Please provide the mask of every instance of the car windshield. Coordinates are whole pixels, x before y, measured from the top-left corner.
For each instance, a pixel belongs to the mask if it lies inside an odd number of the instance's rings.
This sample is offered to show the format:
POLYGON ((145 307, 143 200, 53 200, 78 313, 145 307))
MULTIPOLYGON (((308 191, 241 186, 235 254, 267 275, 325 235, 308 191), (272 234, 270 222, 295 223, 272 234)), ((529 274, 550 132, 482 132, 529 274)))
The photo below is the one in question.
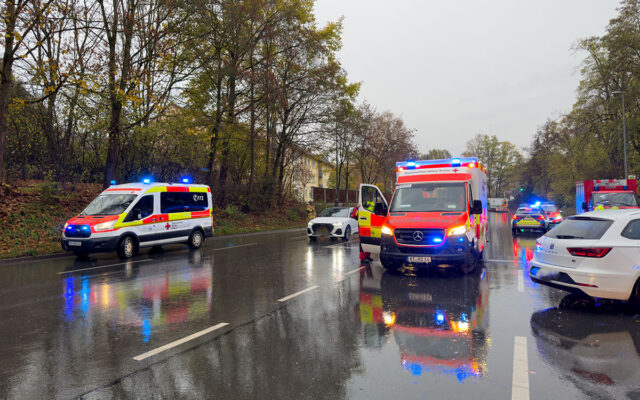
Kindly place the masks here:
POLYGON ((446 211, 466 211, 467 201, 465 183, 443 183, 437 182, 435 183, 425 183, 405 185, 399 185, 395 192, 390 209, 391 212, 423 212, 446 211))
POLYGON ((546 212, 558 212, 558 210, 556 206, 554 205, 542 205, 542 209, 546 212))
POLYGON ((593 193, 593 204, 595 208, 600 205, 614 207, 612 206, 634 207, 638 207, 637 199, 633 193, 625 192, 604 192, 600 193, 593 193))
POLYGON ((590 240, 600 239, 613 223, 613 221, 611 220, 595 218, 574 216, 567 219, 546 234, 548 237, 560 239, 592 239, 590 240))
POLYGON ((350 215, 350 208, 345 208, 331 207, 333 208, 328 208, 322 211, 319 215, 319 217, 349 217, 350 215))
POLYGON ((80 215, 86 216, 105 215, 117 215, 123 213, 136 198, 138 196, 134 194, 101 194, 92 201, 84 210, 80 215))

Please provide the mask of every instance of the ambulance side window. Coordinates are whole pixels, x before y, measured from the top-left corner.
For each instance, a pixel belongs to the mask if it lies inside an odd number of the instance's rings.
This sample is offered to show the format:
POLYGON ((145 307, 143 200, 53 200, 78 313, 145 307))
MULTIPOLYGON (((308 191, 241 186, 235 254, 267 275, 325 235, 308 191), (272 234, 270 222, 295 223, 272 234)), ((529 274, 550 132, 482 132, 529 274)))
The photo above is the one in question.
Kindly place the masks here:
POLYGON ((473 206, 474 202, 473 192, 471 186, 471 185, 468 186, 469 190, 469 201, 468 206, 470 210, 473 206))
POLYGON ((362 192, 362 207, 368 211, 373 212, 376 202, 380 202, 378 192, 375 188, 366 186, 368 187, 363 187, 362 192))
POLYGON ((128 214, 124 221, 124 222, 128 222, 143 219, 153 214, 153 207, 154 203, 153 199, 153 195, 145 195, 137 202, 128 214))

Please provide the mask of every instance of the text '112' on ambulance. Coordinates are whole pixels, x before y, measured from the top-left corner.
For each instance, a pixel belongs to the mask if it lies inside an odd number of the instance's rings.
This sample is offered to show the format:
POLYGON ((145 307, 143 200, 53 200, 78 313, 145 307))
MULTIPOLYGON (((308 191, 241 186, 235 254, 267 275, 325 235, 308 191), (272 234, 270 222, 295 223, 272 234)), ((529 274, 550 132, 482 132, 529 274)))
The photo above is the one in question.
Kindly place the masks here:
POLYGON ((396 183, 390 204, 377 186, 364 184, 360 188, 358 213, 361 247, 364 252, 378 254, 382 265, 389 270, 396 270, 407 266, 419 268, 435 266, 445 267, 452 266, 458 267, 464 273, 470 273, 480 264, 487 239, 488 220, 487 185, 486 169, 477 158, 454 158, 450 159, 397 162, 396 167, 396 183))

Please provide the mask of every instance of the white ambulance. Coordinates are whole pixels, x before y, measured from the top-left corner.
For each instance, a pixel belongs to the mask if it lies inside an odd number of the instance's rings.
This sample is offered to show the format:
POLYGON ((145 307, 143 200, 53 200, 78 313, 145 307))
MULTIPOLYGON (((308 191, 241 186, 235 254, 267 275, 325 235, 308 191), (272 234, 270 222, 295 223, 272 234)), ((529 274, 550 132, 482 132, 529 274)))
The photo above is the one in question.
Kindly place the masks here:
POLYGON ((79 256, 91 253, 116 251, 121 258, 129 258, 135 255, 140 247, 156 247, 168 244, 185 243, 192 248, 200 248, 205 238, 213 235, 211 187, 205 185, 178 183, 150 183, 146 179, 144 183, 133 183, 110 186, 97 197, 77 216, 71 219, 65 224, 61 241, 62 248, 79 256))

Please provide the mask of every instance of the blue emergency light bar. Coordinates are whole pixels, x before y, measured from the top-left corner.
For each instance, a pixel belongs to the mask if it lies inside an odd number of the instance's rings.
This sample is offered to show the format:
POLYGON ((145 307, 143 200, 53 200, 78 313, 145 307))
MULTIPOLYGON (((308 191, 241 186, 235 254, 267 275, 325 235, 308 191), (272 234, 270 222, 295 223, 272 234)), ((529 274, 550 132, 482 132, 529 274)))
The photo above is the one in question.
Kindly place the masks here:
POLYGON ((149 178, 144 178, 143 181, 144 184, 149 184, 151 181, 151 179, 149 178))
POLYGON ((187 177, 185 177, 181 179, 181 182, 187 184, 191 183, 191 179, 187 177))
POLYGON ((116 185, 116 180, 111 180, 110 183, 112 185, 116 185))
POLYGON ((396 162, 396 168, 413 169, 423 167, 441 166, 446 167, 456 167, 465 166, 470 164, 477 165, 478 161, 477 157, 469 157, 465 158, 455 158, 447 159, 429 160, 417 161, 409 160, 402 162, 396 162))

